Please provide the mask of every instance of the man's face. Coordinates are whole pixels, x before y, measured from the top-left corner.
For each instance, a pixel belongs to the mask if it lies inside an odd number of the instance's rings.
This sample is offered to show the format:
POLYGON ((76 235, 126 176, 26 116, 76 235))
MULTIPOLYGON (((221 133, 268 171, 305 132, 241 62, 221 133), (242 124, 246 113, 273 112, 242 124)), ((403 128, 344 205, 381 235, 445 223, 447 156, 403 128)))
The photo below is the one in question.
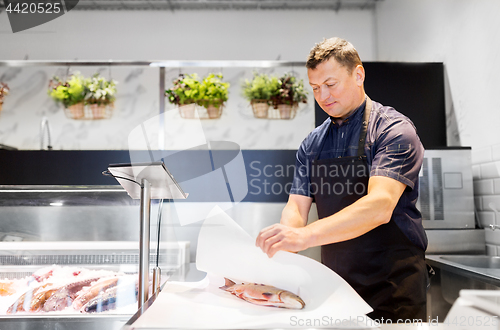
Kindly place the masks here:
POLYGON ((364 68, 359 64, 350 75, 345 67, 340 65, 334 58, 330 59, 321 63, 314 69, 308 69, 308 74, 309 82, 313 90, 314 97, 322 109, 329 115, 335 118, 344 119, 363 102, 364 98, 363 82, 364 82, 364 68))

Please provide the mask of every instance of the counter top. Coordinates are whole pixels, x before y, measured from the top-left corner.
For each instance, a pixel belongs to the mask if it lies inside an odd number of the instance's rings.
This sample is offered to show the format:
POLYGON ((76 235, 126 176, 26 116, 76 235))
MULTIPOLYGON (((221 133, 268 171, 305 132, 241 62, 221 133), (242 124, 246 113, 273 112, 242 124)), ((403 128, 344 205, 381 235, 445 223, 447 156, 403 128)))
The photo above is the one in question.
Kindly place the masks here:
MULTIPOLYGON (((415 322, 408 320, 399 324, 389 324, 385 323, 381 324, 373 324, 372 327, 367 327, 366 329, 394 330, 405 329, 411 330, 416 329, 434 329, 438 330, 447 329, 451 330, 456 329, 464 329, 456 325, 443 323, 444 320, 440 318, 438 323, 436 319, 422 320, 424 322, 415 322)), ((440 268, 461 269, 465 272, 474 272, 474 267, 461 267, 456 263, 450 260, 441 259, 450 256, 431 255, 427 257, 429 263, 440 268)), ((186 265, 186 269, 182 273, 181 278, 176 278, 175 273, 170 277, 170 280, 180 280, 188 282, 198 281, 204 277, 205 273, 196 269, 194 263, 186 265)), ((153 304, 157 297, 155 294, 142 309, 129 320, 122 330, 134 330, 133 324, 145 311, 149 306, 153 304)), ((492 280, 500 280, 500 269, 490 270, 492 280)), ((481 271, 477 271, 478 276, 486 276, 481 271)), ((304 327, 294 326, 293 329, 304 329, 304 327)), ((347 327, 333 328, 328 329, 344 329, 347 327)), ((307 329, 314 330, 315 328, 308 326, 307 329)), ((266 330, 274 330, 273 328, 269 328, 266 330)), ((172 329, 167 327, 164 329, 172 329)))
POLYGON ((477 255, 427 255, 426 258, 427 262, 432 266, 461 275, 477 279, 493 285, 500 286, 500 257, 495 256, 477 255))

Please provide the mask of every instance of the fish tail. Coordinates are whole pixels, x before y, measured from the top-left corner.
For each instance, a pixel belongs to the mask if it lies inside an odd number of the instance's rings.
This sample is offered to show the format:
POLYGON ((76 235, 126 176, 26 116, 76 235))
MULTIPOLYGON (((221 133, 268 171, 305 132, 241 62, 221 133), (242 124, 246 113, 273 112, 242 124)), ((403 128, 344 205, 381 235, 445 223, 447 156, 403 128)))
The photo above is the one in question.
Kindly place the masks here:
POLYGON ((225 285, 221 287, 220 288, 220 289, 225 290, 226 290, 230 287, 236 284, 232 281, 226 278, 224 278, 225 280, 225 285))

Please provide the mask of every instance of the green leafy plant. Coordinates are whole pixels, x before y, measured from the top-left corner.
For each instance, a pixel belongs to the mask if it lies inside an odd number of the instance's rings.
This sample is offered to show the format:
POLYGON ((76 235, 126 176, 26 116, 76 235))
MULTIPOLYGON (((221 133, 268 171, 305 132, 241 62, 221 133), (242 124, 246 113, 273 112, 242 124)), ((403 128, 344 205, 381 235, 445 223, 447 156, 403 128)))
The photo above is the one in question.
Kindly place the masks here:
POLYGON ((9 94, 10 90, 7 84, 2 82, 0 82, 0 102, 2 101, 5 96, 9 94))
POLYGON ((216 74, 210 73, 208 76, 204 77, 199 86, 199 98, 197 102, 200 105, 207 107, 211 105, 215 107, 218 107, 228 100, 228 91, 230 84, 226 82, 222 82, 223 77, 222 74, 216 74))
POLYGON ((276 94, 279 89, 281 84, 277 77, 264 74, 259 74, 255 72, 252 80, 246 79, 242 85, 242 89, 243 95, 247 100, 251 102, 255 100, 266 100, 270 105, 270 102, 272 95, 276 94))
POLYGON ((205 77, 200 81, 197 74, 180 74, 178 78, 173 81, 173 86, 165 91, 165 95, 171 104, 181 105, 193 103, 206 107, 211 105, 217 107, 219 106, 228 100, 228 91, 230 84, 228 83, 222 82, 223 76, 220 74, 214 74, 212 73, 205 77))
POLYGON ((73 105, 78 103, 83 102, 86 94, 85 79, 78 71, 69 77, 66 81, 62 81, 59 77, 55 76, 52 79, 49 83, 48 93, 52 99, 61 104, 67 108, 73 105))
POLYGON ((52 99, 61 104, 66 108, 79 103, 106 105, 115 101, 116 87, 116 81, 112 80, 109 81, 102 77, 97 73, 90 78, 86 78, 78 72, 76 72, 69 76, 67 80, 64 81, 55 75, 49 83, 48 93, 52 99))
POLYGON ((183 105, 192 103, 196 103, 199 99, 200 89, 200 82, 196 73, 192 74, 180 74, 178 78, 173 81, 173 86, 165 91, 165 96, 168 97, 169 102, 176 105, 183 105))
POLYGON ((4 99, 5 96, 9 94, 10 90, 7 84, 2 82, 0 82, 0 110, 2 110, 4 99))
POLYGON ((98 74, 100 73, 96 73, 89 79, 85 80, 86 93, 84 99, 86 104, 90 104, 107 105, 113 103, 116 99, 115 95, 117 91, 116 86, 117 82, 114 80, 108 80, 103 77, 98 74))
POLYGON ((280 84, 279 88, 273 92, 273 94, 271 97, 271 101, 275 109, 279 104, 283 104, 294 105, 300 103, 307 103, 307 96, 308 92, 304 88, 303 80, 298 80, 293 74, 289 73, 285 73, 279 80, 280 84))

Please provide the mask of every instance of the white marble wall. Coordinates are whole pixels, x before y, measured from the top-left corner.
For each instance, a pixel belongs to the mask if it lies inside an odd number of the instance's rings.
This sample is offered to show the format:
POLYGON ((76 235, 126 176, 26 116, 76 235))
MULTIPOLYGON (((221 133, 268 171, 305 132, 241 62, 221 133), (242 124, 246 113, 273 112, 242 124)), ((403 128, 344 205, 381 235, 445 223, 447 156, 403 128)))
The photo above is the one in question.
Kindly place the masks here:
MULTIPOLYGON (((40 124, 42 118, 48 118, 51 132, 51 142, 54 150, 124 150, 129 149, 128 138, 132 130, 143 122, 159 114, 160 91, 159 86, 159 69, 147 67, 75 67, 69 67, 70 72, 79 71, 90 77, 94 72, 100 72, 104 77, 118 80, 116 105, 111 119, 93 120, 78 120, 67 118, 63 109, 55 104, 46 93, 49 80, 53 75, 65 76, 67 68, 61 67, 48 67, 0 68, 0 81, 7 81, 12 91, 5 99, 4 108, 0 113, 0 143, 20 149, 41 149, 40 124)), ((230 141, 239 144, 242 149, 297 149, 302 139, 314 128, 314 100, 310 92, 308 104, 302 104, 295 118, 290 120, 257 119, 253 115, 250 105, 241 95, 241 84, 244 79, 252 76, 252 69, 234 68, 199 68, 195 69, 168 69, 166 73, 166 88, 170 86, 173 79, 181 72, 196 72, 202 76, 214 71, 223 73, 225 81, 230 83, 229 99, 219 119, 202 120, 203 131, 208 141, 230 141)), ((193 120, 181 118, 175 106, 166 102, 166 111, 174 111, 175 115, 169 115, 170 126, 188 135, 193 120)), ((261 69, 261 71, 276 74, 292 70, 307 83, 305 68, 281 68, 261 69)), ((166 145, 175 147, 175 141, 167 141, 166 145)))

